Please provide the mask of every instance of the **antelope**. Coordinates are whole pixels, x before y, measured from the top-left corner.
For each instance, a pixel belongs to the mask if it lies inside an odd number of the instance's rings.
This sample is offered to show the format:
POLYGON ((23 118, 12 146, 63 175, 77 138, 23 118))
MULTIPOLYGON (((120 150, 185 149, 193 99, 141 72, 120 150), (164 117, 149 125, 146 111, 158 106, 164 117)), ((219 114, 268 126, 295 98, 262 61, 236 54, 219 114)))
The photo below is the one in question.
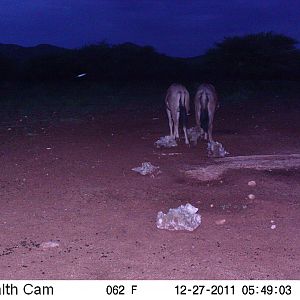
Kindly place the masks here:
POLYGON ((179 84, 173 84, 168 88, 165 100, 166 109, 168 117, 170 133, 170 136, 176 139, 179 139, 179 120, 181 115, 183 125, 183 129, 185 138, 185 144, 189 144, 189 141, 186 128, 187 124, 187 116, 189 112, 190 108, 190 103, 189 105, 190 99, 189 93, 183 85, 179 84))
POLYGON ((200 127, 200 131, 202 138, 204 134, 204 138, 206 141, 208 136, 209 142, 213 142, 212 134, 214 114, 215 114, 215 110, 218 105, 218 98, 214 86, 210 84, 204 84, 200 85, 197 90, 194 100, 195 106, 195 114, 196 124, 199 129, 200 127))

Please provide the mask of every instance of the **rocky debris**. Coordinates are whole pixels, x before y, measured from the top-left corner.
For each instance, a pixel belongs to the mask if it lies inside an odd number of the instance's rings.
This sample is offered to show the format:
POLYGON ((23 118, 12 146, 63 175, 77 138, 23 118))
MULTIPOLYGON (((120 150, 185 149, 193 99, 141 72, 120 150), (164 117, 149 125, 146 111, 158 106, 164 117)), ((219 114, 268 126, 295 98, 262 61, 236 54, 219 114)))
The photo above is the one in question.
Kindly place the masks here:
POLYGON ((188 203, 186 205, 182 205, 177 208, 173 208, 169 209, 168 213, 164 214, 162 211, 158 212, 156 222, 157 228, 161 229, 165 229, 173 231, 176 230, 185 230, 192 231, 196 229, 201 223, 201 218, 200 214, 197 214, 198 208, 195 207, 188 203))
POLYGON ((141 167, 132 168, 132 172, 133 171, 140 173, 142 175, 154 174, 155 173, 157 174, 159 172, 159 168, 158 166, 154 166, 149 162, 144 162, 141 167))
POLYGON ((254 181, 249 181, 248 184, 248 186, 255 187, 256 186, 256 182, 254 181))
POLYGON ((39 248, 45 250, 51 248, 59 247, 59 243, 55 241, 48 241, 46 242, 42 242, 39 246, 39 248))
POLYGON ((226 151, 222 144, 216 141, 211 141, 213 142, 209 142, 208 145, 207 149, 208 151, 208 155, 209 157, 222 158, 229 154, 230 153, 226 151))
POLYGON ((198 139, 201 137, 201 133, 199 128, 197 127, 193 127, 188 129, 187 128, 187 132, 189 140, 193 145, 197 145, 198 139))
POLYGON ((177 147, 178 145, 174 137, 170 136, 166 136, 162 137, 153 144, 158 148, 168 148, 177 147))

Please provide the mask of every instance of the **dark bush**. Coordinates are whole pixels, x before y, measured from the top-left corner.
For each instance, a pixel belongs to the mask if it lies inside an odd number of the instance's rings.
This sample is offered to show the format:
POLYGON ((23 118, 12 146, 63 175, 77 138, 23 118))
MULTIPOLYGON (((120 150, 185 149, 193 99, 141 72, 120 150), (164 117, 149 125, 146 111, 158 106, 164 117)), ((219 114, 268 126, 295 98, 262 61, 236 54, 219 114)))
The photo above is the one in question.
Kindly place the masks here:
POLYGON ((297 42, 295 39, 279 34, 270 33, 263 33, 247 35, 240 37, 229 37, 224 39, 221 43, 217 43, 215 47, 209 50, 204 57, 204 63, 203 68, 211 78, 223 78, 251 80, 294 79, 299 76, 300 52, 296 47, 297 42))

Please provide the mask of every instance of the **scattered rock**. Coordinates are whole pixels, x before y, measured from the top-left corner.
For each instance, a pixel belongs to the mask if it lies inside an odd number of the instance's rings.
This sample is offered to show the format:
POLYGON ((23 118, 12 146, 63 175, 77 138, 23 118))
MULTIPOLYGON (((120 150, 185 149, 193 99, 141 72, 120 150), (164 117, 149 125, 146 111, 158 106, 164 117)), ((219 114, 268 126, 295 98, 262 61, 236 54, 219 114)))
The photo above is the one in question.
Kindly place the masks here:
POLYGON ((199 209, 188 203, 186 205, 182 205, 177 208, 171 209, 170 208, 167 214, 165 214, 161 211, 158 211, 156 223, 158 229, 165 229, 173 231, 174 230, 185 230, 192 231, 196 229, 201 223, 201 218, 200 214, 196 214, 199 209))
POLYGON ((254 194, 249 194, 248 197, 250 200, 254 200, 256 198, 254 194))
POLYGON ((194 127, 187 129, 187 131, 188 137, 191 143, 195 145, 197 145, 197 143, 198 139, 202 136, 201 135, 200 129, 196 127, 194 127))
POLYGON ((226 221, 226 219, 221 219, 214 222, 216 223, 214 224, 219 225, 224 225, 226 221))
POLYGON ((146 175, 156 173, 160 173, 159 168, 158 166, 154 166, 149 162, 144 162, 141 167, 132 168, 132 172, 133 171, 140 173, 142 175, 146 175))
POLYGON ((46 242, 42 242, 39 247, 44 250, 51 248, 59 247, 59 243, 54 241, 50 241, 46 242))
POLYGON ((249 186, 253 187, 256 186, 256 182, 254 181, 249 181, 248 183, 248 187, 249 186))
POLYGON ((175 152, 173 153, 162 153, 159 155, 165 156, 169 156, 182 155, 182 153, 175 152))
POLYGON ((166 148, 177 147, 178 145, 174 137, 169 136, 166 136, 162 137, 153 144, 158 148, 162 148, 162 147, 166 148))
POLYGON ((222 158, 226 156, 226 155, 230 153, 226 151, 221 143, 214 141, 208 143, 208 155, 209 157, 222 158))

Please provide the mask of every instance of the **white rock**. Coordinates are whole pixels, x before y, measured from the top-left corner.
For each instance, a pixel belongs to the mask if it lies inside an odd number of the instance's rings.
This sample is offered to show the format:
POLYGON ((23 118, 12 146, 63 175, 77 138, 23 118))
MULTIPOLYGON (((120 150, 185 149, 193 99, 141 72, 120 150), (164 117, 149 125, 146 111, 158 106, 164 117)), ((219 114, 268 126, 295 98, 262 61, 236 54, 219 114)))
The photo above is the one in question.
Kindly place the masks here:
POLYGON ((144 162, 141 167, 132 168, 132 172, 133 171, 140 173, 142 175, 152 174, 153 176, 153 173, 157 173, 159 172, 159 168, 158 166, 154 166, 149 162, 144 162))
POLYGON ((249 181, 248 183, 248 187, 249 186, 253 187, 256 186, 256 182, 254 181, 249 181))
POLYGON ((174 137, 169 136, 165 136, 163 137, 162 137, 154 143, 157 148, 162 148, 162 147, 166 148, 177 147, 177 143, 174 137))
POLYGON ((251 194, 249 194, 248 197, 250 200, 254 200, 256 198, 255 195, 251 194))
POLYGON ((177 208, 170 208, 167 214, 165 214, 161 211, 158 212, 157 217, 156 224, 158 229, 164 229, 173 231, 174 230, 185 230, 192 231, 196 229, 201 223, 201 215, 197 213, 199 209, 188 203, 186 205, 182 205, 177 208))
POLYGON ((51 248, 59 247, 59 243, 54 241, 50 241, 46 242, 42 242, 40 245, 41 250, 42 249, 46 249, 51 248))
POLYGON ((216 226, 217 225, 221 225, 225 224, 226 220, 227 219, 222 219, 215 221, 216 226))

